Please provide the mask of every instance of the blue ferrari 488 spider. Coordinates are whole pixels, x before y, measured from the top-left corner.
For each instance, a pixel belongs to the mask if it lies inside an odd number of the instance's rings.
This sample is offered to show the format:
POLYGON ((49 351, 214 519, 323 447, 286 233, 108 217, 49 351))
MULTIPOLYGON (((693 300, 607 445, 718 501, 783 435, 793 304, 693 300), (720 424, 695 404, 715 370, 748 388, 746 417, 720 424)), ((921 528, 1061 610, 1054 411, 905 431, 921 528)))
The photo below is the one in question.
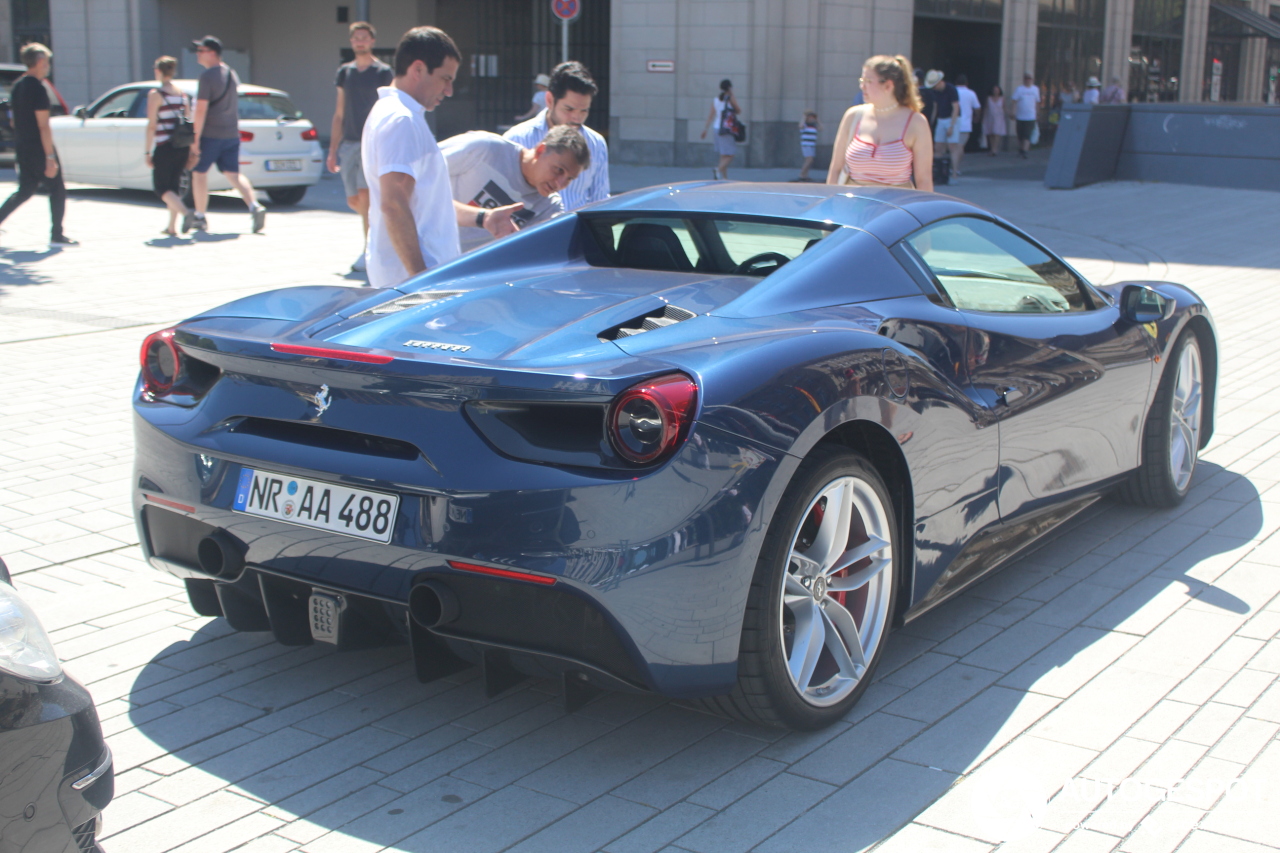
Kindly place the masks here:
POLYGON ((344 648, 408 641, 419 677, 427 681, 477 663, 492 695, 528 675, 561 678, 571 708, 604 687, 686 697, 745 720, 812 730, 840 718, 868 685, 892 626, 911 620, 992 571, 1109 491, 1157 507, 1181 501, 1211 430, 1218 347, 1207 307, 1188 288, 1155 281, 1096 286, 1018 228, 958 199, 902 190, 706 182, 636 191, 535 227, 384 291, 332 286, 293 287, 229 303, 146 338, 136 395, 135 507, 145 554, 154 566, 184 578, 193 608, 245 631, 272 631, 281 644, 331 643, 344 648))

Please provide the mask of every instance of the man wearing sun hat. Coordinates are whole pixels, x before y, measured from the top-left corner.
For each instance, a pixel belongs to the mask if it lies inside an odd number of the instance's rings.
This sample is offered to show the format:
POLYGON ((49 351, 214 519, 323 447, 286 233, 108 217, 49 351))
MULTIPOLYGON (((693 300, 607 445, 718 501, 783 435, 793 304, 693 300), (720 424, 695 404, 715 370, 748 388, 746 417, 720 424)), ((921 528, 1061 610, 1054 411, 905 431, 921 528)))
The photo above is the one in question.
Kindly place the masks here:
POLYGON ((1085 90, 1081 101, 1086 104, 1095 104, 1099 103, 1101 91, 1101 84, 1099 78, 1095 76, 1090 76, 1087 81, 1085 90))
POLYGON ((550 76, 544 73, 539 73, 534 80, 534 91, 530 108, 523 114, 515 116, 516 122, 521 122, 531 118, 539 113, 545 107, 545 93, 549 89, 551 81, 550 76))

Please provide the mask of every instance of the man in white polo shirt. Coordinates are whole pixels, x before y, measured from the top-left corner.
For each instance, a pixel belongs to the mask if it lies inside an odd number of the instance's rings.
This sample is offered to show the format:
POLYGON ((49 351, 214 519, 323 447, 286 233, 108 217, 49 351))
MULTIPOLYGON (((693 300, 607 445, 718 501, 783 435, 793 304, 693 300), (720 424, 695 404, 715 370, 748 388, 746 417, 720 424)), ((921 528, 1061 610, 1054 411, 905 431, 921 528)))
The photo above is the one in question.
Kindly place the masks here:
MULTIPOLYGON (((408 30, 399 42, 394 59, 395 76, 390 86, 378 89, 379 99, 370 111, 361 137, 363 167, 370 193, 368 274, 371 287, 392 288, 417 274, 452 260, 460 254, 458 226, 465 214, 454 211, 447 164, 424 117, 451 94, 461 55, 451 38, 438 28, 424 26, 408 30)), ((515 230, 510 215, 523 206, 516 204, 489 211, 484 226, 497 237, 515 230)))

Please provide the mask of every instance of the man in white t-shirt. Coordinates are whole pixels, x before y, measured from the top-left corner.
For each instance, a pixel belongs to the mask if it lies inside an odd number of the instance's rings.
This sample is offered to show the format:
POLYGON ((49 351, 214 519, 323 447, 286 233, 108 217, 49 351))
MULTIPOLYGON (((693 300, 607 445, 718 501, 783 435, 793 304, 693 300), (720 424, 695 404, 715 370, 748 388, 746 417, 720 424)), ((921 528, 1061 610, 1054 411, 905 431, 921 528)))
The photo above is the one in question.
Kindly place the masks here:
POLYGON ((1038 109, 1041 103, 1041 94, 1039 88, 1035 85, 1033 76, 1028 72, 1023 79, 1023 85, 1015 89, 1011 97, 1015 107, 1015 118, 1021 158, 1027 158, 1033 132, 1037 121, 1038 109))
POLYGON ((495 134, 483 131, 472 131, 442 141, 440 146, 446 160, 455 208, 460 208, 459 217, 461 248, 465 251, 491 241, 495 237, 483 227, 489 211, 516 203, 523 206, 512 215, 512 222, 521 228, 544 221, 565 211, 560 192, 591 164, 588 144, 578 129, 569 125, 559 125, 551 130, 535 147, 527 148, 495 134), (464 223, 464 216, 473 217, 472 221, 464 223))
MULTIPOLYGON (((370 111, 362 133, 362 163, 370 193, 369 234, 367 270, 370 285, 381 288, 394 287, 417 274, 459 256, 459 215, 453 207, 446 163, 423 112, 432 111, 451 94, 461 55, 451 38, 438 28, 423 26, 407 31, 396 48, 392 85, 378 89, 379 99, 370 111)), ((514 230, 510 216, 522 206, 517 204, 491 211, 487 227, 496 237, 514 230)))
POLYGON ((976 116, 981 110, 981 104, 976 94, 967 86, 967 75, 961 74, 956 77, 955 86, 958 98, 958 107, 959 113, 957 122, 959 137, 956 142, 948 141, 948 149, 952 162, 952 176, 960 176, 960 165, 966 143, 972 131, 976 116))

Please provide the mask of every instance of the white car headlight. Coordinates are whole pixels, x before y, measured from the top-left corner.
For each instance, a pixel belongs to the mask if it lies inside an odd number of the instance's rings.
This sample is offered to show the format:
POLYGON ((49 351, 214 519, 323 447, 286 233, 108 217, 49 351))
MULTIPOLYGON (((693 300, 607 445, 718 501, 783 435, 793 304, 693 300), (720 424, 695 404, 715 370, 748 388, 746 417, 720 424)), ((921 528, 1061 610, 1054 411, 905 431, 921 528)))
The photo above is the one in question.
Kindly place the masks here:
POLYGON ((62 678, 62 669, 50 639, 33 611, 10 585, 0 581, 0 670, 25 679, 47 683, 54 682, 62 678))

